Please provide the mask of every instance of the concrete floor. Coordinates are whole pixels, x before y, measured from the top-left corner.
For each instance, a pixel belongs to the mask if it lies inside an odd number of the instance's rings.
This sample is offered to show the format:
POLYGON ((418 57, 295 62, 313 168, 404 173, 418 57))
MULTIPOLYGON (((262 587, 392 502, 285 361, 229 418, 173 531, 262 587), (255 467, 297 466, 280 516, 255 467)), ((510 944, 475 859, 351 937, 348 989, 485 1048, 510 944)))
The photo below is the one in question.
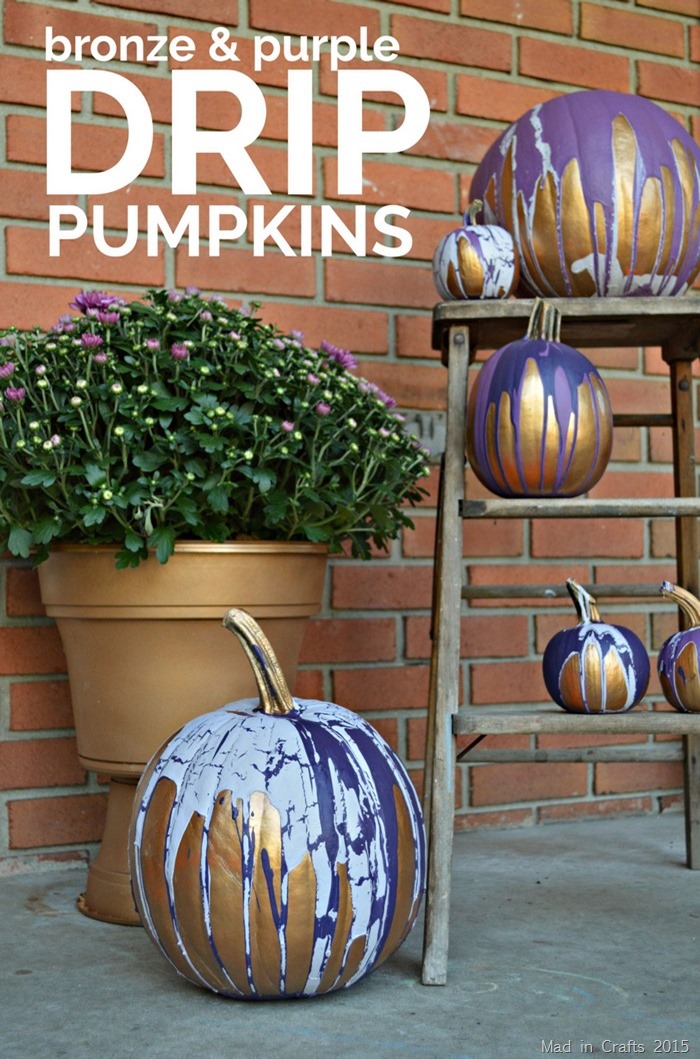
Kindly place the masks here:
POLYGON ((72 869, 0 879, 1 1059, 185 1059, 282 1059, 329 1057, 360 1059, 407 1056, 423 1059, 533 1059, 544 1054, 644 1054, 700 1056, 700 873, 685 869, 682 815, 671 815, 457 835, 449 977, 447 987, 423 987, 419 981, 423 922, 389 963, 350 990, 316 999, 259 1003, 221 999, 176 977, 141 928, 114 927, 83 918, 73 903, 85 881, 82 872, 72 869))

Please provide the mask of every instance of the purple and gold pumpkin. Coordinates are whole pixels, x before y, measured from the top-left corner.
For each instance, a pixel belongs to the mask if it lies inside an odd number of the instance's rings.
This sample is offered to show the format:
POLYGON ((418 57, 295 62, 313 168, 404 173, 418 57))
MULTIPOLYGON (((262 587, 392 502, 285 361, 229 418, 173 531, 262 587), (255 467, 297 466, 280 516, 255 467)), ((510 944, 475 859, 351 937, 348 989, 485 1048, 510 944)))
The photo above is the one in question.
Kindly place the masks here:
POLYGON ((333 703, 291 698, 266 637, 246 612, 232 609, 223 621, 239 638, 255 672, 261 699, 241 700, 187 723, 152 760, 140 781, 131 828, 130 859, 134 897, 145 928, 172 966, 188 980, 229 997, 257 999, 307 996, 344 988, 361 979, 391 955, 408 935, 418 912, 424 887, 425 849, 421 810, 412 784, 399 758, 365 720, 333 703))
POLYGON ((660 106, 642 97, 603 90, 589 90, 560 96, 533 107, 502 133, 481 161, 471 183, 472 194, 485 202, 480 220, 501 225, 512 233, 519 255, 522 281, 529 291, 544 296, 580 296, 678 295, 686 291, 700 271, 700 149, 681 124, 660 106))
POLYGON ((503 228, 496 225, 478 225, 474 223, 474 215, 482 206, 482 202, 474 202, 464 216, 463 226, 448 233, 440 240, 433 257, 433 277, 436 288, 441 297, 446 300, 506 298, 514 292, 519 282, 519 263, 512 236, 503 228))
POLYGON ((491 492, 504 497, 561 497, 578 495, 593 487, 606 469, 612 445, 612 412, 605 384, 593 364, 579 351, 559 341, 560 315, 555 306, 536 300, 525 337, 500 348, 483 365, 469 394, 467 414, 467 455, 477 477, 491 492))
POLYGON ((676 602, 689 619, 689 627, 674 634, 665 641, 658 654, 657 667, 663 693, 667 701, 676 709, 682 712, 700 712, 700 667, 699 662, 700 640, 700 601, 687 590, 664 580, 659 589, 664 596, 676 602))
POLYGON ((543 674, 548 693, 557 704, 569 712, 584 713, 625 712, 638 704, 645 694, 650 674, 649 658, 642 642, 631 629, 602 621, 594 598, 573 579, 568 579, 567 587, 576 607, 579 622, 576 626, 557 632, 548 643, 543 655, 543 674))

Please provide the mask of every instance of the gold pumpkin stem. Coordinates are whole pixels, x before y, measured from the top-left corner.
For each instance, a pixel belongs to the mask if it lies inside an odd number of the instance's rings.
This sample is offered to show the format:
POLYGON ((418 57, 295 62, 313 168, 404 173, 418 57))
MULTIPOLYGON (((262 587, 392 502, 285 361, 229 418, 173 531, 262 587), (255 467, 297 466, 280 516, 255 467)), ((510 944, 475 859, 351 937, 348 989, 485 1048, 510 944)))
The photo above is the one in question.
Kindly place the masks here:
POLYGON ((552 341, 559 342, 561 333, 561 313, 556 307, 540 298, 536 298, 529 320, 526 335, 527 339, 542 339, 546 341, 552 341))
POLYGON ((260 698, 260 705, 264 713, 274 715, 288 715, 294 708, 294 702, 271 645, 258 624, 247 612, 239 608, 231 608, 223 618, 223 625, 236 635, 243 648, 254 671, 260 698))
POLYGON ((475 225, 477 222, 477 216, 482 209, 483 205, 483 200, 477 199, 471 202, 468 207, 465 214, 465 224, 475 225))
POLYGON ((673 600, 681 609, 685 614, 689 620, 691 627, 696 627, 700 626, 700 600, 687 590, 668 581, 662 581, 660 587, 660 593, 667 598, 673 600))
POLYGON ((566 583, 567 589, 574 603, 580 623, 597 622, 602 620, 597 605, 595 598, 582 586, 571 577, 566 583))

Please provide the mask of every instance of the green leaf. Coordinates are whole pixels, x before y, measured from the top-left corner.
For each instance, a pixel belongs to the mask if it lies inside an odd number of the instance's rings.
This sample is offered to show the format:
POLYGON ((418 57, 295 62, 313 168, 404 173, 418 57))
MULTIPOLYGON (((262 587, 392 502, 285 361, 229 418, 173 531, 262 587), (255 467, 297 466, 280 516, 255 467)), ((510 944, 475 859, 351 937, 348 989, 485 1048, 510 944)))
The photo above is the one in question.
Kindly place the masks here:
POLYGON ((45 518, 37 522, 33 528, 33 535, 36 542, 43 545, 48 543, 60 532, 60 523, 57 519, 51 518, 45 518))
POLYGON ((175 545, 175 533, 170 527, 158 527, 153 533, 149 539, 149 546, 156 548, 156 557, 160 563, 165 564, 173 552, 175 545))
POLYGON ((83 516, 83 523, 85 527, 89 527, 101 524, 104 520, 107 514, 107 510, 104 508, 99 506, 95 506, 88 509, 83 516))
POLYGON ((44 470, 35 470, 26 474, 21 480, 22 485, 34 487, 39 486, 49 488, 56 483, 56 475, 44 470))
POLYGON ((261 493, 267 493, 275 483, 276 479, 274 472, 261 468, 253 468, 252 480, 257 484, 261 493))
POLYGON ((327 531, 319 527, 310 526, 305 528, 304 531, 309 540, 315 542, 325 542, 331 537, 327 531))
POLYGON ((96 464, 92 463, 86 463, 85 468, 85 474, 89 484, 94 487, 103 484, 107 479, 106 472, 96 464))
POLYGON ((207 494, 207 499, 211 508, 216 512, 222 514, 227 512, 229 507, 228 495, 226 491, 223 487, 218 486, 210 490, 207 494))
POLYGON ((14 555, 24 558, 28 558, 30 554, 33 542, 33 536, 31 532, 21 527, 13 526, 10 530, 7 545, 9 551, 14 555))
POLYGON ((167 455, 156 449, 152 449, 145 452, 137 453, 133 458, 133 464, 140 469, 148 472, 156 470, 166 462, 167 455))
POLYGON ((129 530, 125 533, 124 542, 124 547, 130 552, 139 552, 144 546, 144 540, 139 535, 129 530))

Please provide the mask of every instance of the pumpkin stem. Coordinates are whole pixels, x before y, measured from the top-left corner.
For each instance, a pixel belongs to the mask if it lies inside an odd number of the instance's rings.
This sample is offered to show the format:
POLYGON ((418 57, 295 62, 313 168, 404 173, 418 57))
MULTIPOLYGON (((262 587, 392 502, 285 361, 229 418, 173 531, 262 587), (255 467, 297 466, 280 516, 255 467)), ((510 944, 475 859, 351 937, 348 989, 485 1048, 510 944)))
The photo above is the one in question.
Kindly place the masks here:
POLYGON ((595 598, 582 586, 571 577, 566 583, 567 589, 574 603, 580 623, 585 623, 601 621, 601 617, 597 605, 595 598))
POLYGON ((225 614, 222 624, 237 636, 252 666, 257 683, 262 711, 267 714, 286 715, 294 709, 294 702, 270 643, 258 624, 246 611, 234 607, 225 614))
POLYGON ((676 603, 688 617, 692 627, 696 627, 700 626, 700 600, 687 590, 664 579, 660 586, 660 593, 664 596, 676 602, 676 603))
POLYGON ((470 203, 464 215, 464 223, 474 225, 477 223, 477 216, 483 208, 483 200, 477 199, 470 203))
POLYGON ((541 339, 547 341, 559 342, 561 331, 561 313, 556 307, 540 298, 536 298, 529 320, 526 335, 527 339, 541 339))

